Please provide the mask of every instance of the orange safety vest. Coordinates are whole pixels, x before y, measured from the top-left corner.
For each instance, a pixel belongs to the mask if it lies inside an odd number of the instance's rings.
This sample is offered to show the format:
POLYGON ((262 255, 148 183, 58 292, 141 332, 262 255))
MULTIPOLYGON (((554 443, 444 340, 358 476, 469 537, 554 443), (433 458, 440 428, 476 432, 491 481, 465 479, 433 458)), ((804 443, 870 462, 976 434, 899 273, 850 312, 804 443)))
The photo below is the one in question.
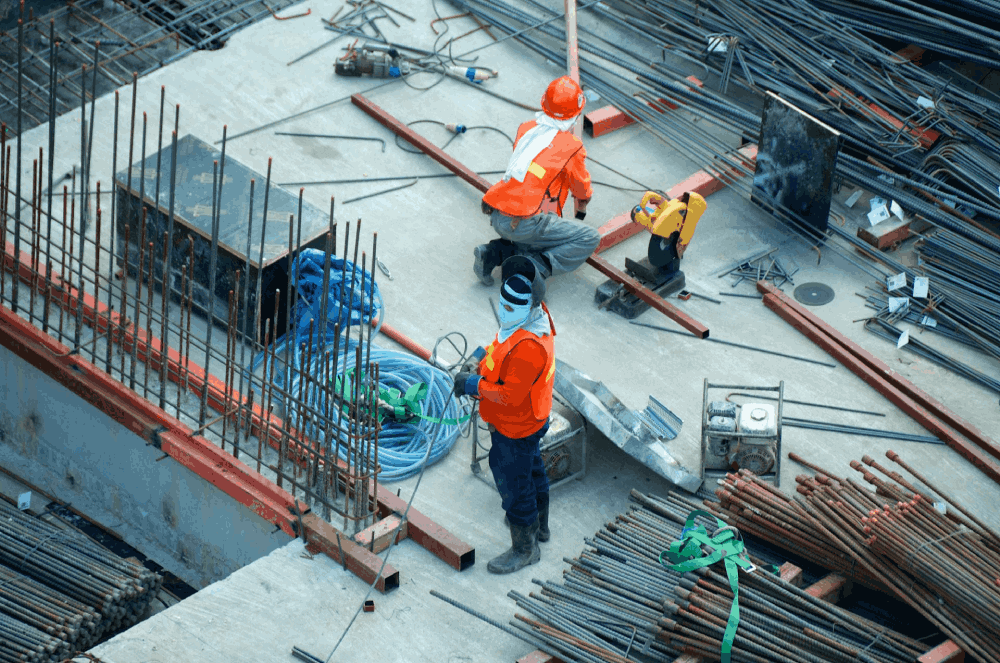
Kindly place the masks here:
POLYGON ((486 354, 479 364, 478 372, 487 382, 500 383, 506 373, 505 359, 518 343, 531 339, 541 345, 544 355, 544 368, 529 390, 529 398, 517 405, 504 405, 481 397, 479 407, 480 418, 495 427, 501 434, 514 439, 525 437, 537 431, 548 419, 551 412, 555 369, 554 339, 555 333, 554 324, 546 306, 542 302, 542 307, 548 317, 551 333, 540 337, 523 329, 518 329, 504 342, 500 343, 497 336, 486 349, 486 354))
MULTIPOLYGON (((556 135, 552 143, 538 154, 530 165, 522 183, 514 179, 502 180, 491 187, 482 198, 484 202, 507 216, 523 218, 533 216, 542 211, 554 211, 561 216, 563 206, 569 194, 569 188, 561 185, 557 191, 550 190, 551 185, 565 167, 570 158, 583 147, 582 141, 572 133, 559 131, 556 135), (553 205, 552 198, 558 201, 553 205)), ((532 120, 521 124, 516 135, 515 145, 527 131, 536 126, 536 121, 532 120)))

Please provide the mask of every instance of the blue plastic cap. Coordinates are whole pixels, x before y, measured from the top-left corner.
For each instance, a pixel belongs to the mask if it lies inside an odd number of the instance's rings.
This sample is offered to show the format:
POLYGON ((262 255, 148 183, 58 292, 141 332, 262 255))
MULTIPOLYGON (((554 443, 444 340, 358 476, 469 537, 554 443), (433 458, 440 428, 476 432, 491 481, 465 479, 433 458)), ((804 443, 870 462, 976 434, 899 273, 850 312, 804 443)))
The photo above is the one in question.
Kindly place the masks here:
POLYGON ((389 68, 389 73, 391 77, 400 77, 401 73, 399 67, 394 66, 389 68))

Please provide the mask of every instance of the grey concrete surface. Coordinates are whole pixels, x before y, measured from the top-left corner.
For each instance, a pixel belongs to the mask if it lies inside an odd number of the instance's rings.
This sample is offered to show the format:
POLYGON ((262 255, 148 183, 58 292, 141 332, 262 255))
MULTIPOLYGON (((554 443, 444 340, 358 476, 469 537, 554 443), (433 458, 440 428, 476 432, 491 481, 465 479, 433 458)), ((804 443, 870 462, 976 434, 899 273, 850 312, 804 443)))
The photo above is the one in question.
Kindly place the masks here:
MULTIPOLYGON (((553 502, 553 540, 544 548, 542 563, 511 577, 490 576, 484 564, 509 546, 496 492, 468 472, 468 440, 462 440, 445 460, 427 470, 414 505, 477 549, 478 564, 460 575, 408 540, 395 549, 391 562, 401 570, 401 590, 377 600, 376 614, 360 616, 335 660, 444 661, 510 661, 530 648, 428 596, 433 587, 504 621, 513 613, 507 590, 529 591, 531 577, 554 578, 600 524, 626 508, 630 488, 664 493, 667 485, 602 439, 592 441, 588 477, 555 491, 553 502)), ((630 407, 641 408, 652 393, 686 421, 669 449, 688 468, 697 466, 702 380, 771 386, 784 379, 788 398, 879 410, 888 416, 877 418, 788 406, 789 415, 924 434, 924 430, 844 367, 825 368, 636 327, 595 307, 592 293, 605 278, 586 265, 574 273, 549 280, 547 300, 556 324, 558 356, 604 383, 630 407)), ((163 660, 284 660, 293 642, 319 655, 330 651, 365 592, 362 584, 325 559, 303 560, 294 543, 228 580, 94 651, 109 663, 163 660), (273 593, 248 589, 265 578, 273 593)), ((496 292, 481 286, 472 274, 472 247, 493 237, 475 190, 455 178, 424 181, 404 191, 336 207, 339 221, 364 219, 364 232, 379 231, 379 255, 396 279, 380 281, 390 323, 427 347, 447 331, 460 330, 473 344, 486 343, 496 330, 487 299, 496 292)), ((231 134, 370 87, 370 79, 336 78, 331 69, 340 44, 289 68, 285 62, 330 38, 317 19, 335 13, 340 0, 308 2, 313 16, 288 22, 265 21, 238 33, 222 50, 195 54, 140 81, 137 105, 155 123, 161 84, 166 86, 168 108, 181 104, 181 130, 214 142, 227 123, 231 134)), ((794 282, 821 281, 836 290, 836 300, 815 310, 816 314, 994 437, 1000 429, 996 395, 865 332, 856 320, 870 315, 858 293, 875 284, 870 277, 828 248, 819 255, 736 192, 728 190, 713 195, 683 264, 690 289, 712 296, 731 285, 714 274, 737 259, 782 243, 781 255, 801 268, 794 282)), ((391 142, 385 155, 374 142, 316 142, 273 135, 271 130, 231 141, 227 152, 262 173, 273 156, 275 182, 445 172, 428 158, 398 150, 386 130, 347 102, 280 126, 274 130, 382 136, 391 142)), ((849 473, 848 461, 894 449, 991 526, 1000 526, 999 488, 948 447, 785 429, 784 446, 837 473, 849 473)), ((496 127, 510 134, 533 114, 448 79, 424 92, 396 82, 368 95, 403 122, 426 119, 496 127)), ((692 299, 677 305, 710 327, 715 337, 827 360, 827 356, 758 301, 723 297, 723 305, 692 299)), ((699 165, 633 126, 601 138, 583 138, 591 156, 639 180, 666 189, 695 171, 699 165)), ((509 41, 482 51, 478 64, 500 70, 500 77, 484 86, 528 104, 535 104, 549 81, 563 72, 509 41)), ((504 169, 510 144, 495 132, 471 132, 452 142, 447 151, 477 171, 504 169)), ((111 183, 113 95, 99 100, 93 162, 95 179, 111 183)), ((431 2, 418 2, 404 8, 419 20, 385 28, 389 38, 426 49, 433 45, 431 2)), ((586 219, 596 227, 633 206, 641 194, 598 187, 586 219)), ((79 162, 79 114, 58 120, 57 174, 79 162)), ((364 185, 307 187, 305 198, 325 210, 332 194, 341 200, 389 188, 392 182, 364 185)), ((927 342, 995 374, 996 361, 932 336, 927 342)), ((604 254, 614 265, 646 254, 645 233, 604 254)), ((118 168, 125 162, 131 89, 122 89, 118 168)), ((25 155, 46 142, 45 126, 25 134, 25 155)), ((457 54, 490 41, 479 31, 455 44, 457 54)), ((802 468, 785 460, 781 483, 789 490, 802 468)), ((440 145, 449 136, 428 123, 417 130, 440 145)), ((593 179, 635 186, 594 165, 593 179)), ((678 328, 661 314, 649 311, 640 320, 678 328)), ((469 19, 455 19, 453 35, 473 28, 469 19)), ((441 16, 457 13, 453 5, 437 2, 441 16)), ((416 478, 393 485, 410 495, 416 478)), ((423 87, 436 79, 422 75, 411 82, 423 87)), ((746 283, 731 291, 753 293, 746 283)))
POLYGON ((202 588, 265 555, 288 541, 286 534, 274 531, 274 526, 179 463, 168 460, 158 462, 162 453, 5 347, 0 347, 0 466, 119 533, 132 546, 195 588, 202 588))

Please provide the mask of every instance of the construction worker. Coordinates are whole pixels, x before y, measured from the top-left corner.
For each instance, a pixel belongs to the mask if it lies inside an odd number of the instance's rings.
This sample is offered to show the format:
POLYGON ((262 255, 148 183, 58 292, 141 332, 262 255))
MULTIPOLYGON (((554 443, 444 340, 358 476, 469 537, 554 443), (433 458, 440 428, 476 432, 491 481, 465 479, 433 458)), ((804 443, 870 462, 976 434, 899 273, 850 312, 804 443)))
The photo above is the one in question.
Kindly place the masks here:
POLYGON ((455 393, 479 398, 479 416, 490 426, 492 444, 489 454, 489 462, 509 525, 512 545, 505 553, 490 561, 487 568, 492 573, 504 574, 513 572, 540 559, 539 541, 549 541, 549 485, 538 444, 548 430, 555 371, 554 324, 542 299, 544 283, 531 261, 521 255, 504 261, 499 312, 500 328, 493 342, 486 348, 479 347, 455 378, 455 393))
POLYGON ((593 253, 600 240, 599 232, 584 223, 560 219, 567 196, 573 194, 576 219, 582 221, 593 192, 586 164, 586 151, 580 139, 571 132, 585 104, 584 94, 578 83, 565 75, 549 84, 541 100, 543 111, 536 114, 536 119, 522 124, 518 129, 513 152, 503 178, 486 192, 482 200, 482 211, 490 216, 492 226, 501 238, 475 248, 474 272, 484 285, 493 285, 492 271, 512 255, 525 255, 534 263, 541 277, 573 271, 593 253))

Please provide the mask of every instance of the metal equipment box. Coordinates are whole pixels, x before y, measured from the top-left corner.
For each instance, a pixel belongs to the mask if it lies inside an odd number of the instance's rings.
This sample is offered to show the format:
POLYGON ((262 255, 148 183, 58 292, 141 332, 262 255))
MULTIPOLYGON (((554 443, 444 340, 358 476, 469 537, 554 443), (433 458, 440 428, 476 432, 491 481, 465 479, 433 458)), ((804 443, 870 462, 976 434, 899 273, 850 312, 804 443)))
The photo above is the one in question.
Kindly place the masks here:
MULTIPOLYGON (((249 280, 242 275, 240 281, 249 284, 248 310, 252 316, 256 310, 256 284, 259 271, 261 278, 261 326, 273 314, 275 289, 281 290, 276 327, 280 336, 287 324, 285 299, 290 251, 297 254, 297 247, 325 250, 330 215, 303 200, 301 211, 301 234, 299 239, 299 198, 274 184, 269 187, 266 235, 263 239, 263 258, 260 262, 266 177, 227 155, 219 209, 219 232, 215 287, 214 318, 223 325, 236 322, 242 327, 245 316, 242 295, 237 298, 237 321, 228 320, 228 292, 237 291, 236 272, 246 273, 249 240, 249 280), (255 179, 252 230, 250 226, 250 180, 255 179), (290 241, 289 232, 296 236, 290 241)), ((190 248, 193 244, 193 302, 203 315, 208 312, 212 239, 213 162, 221 160, 221 152, 191 134, 178 139, 172 249, 169 283, 173 293, 180 293, 183 270, 187 269, 190 248)), ((115 175, 115 193, 117 197, 116 248, 120 264, 124 254, 124 227, 129 227, 129 273, 134 275, 138 268, 142 207, 147 208, 146 245, 153 242, 153 280, 159 285, 163 276, 164 235, 168 228, 169 200, 172 148, 168 144, 159 154, 160 172, 159 195, 157 200, 157 152, 115 175)), ((142 272, 148 273, 149 258, 145 255, 142 272)))

